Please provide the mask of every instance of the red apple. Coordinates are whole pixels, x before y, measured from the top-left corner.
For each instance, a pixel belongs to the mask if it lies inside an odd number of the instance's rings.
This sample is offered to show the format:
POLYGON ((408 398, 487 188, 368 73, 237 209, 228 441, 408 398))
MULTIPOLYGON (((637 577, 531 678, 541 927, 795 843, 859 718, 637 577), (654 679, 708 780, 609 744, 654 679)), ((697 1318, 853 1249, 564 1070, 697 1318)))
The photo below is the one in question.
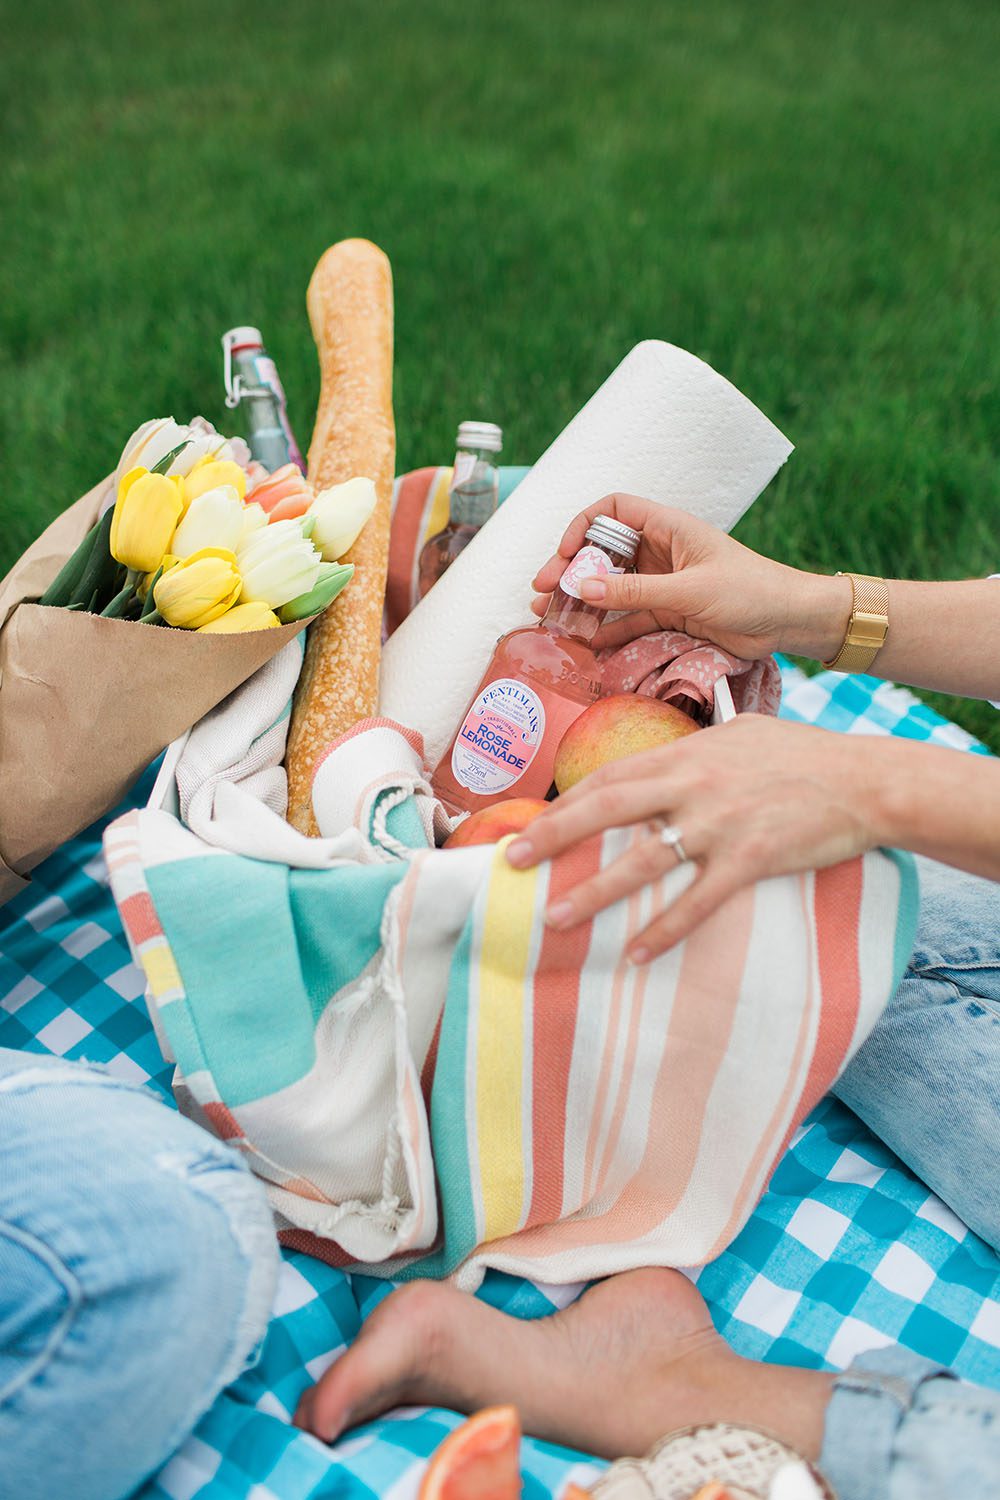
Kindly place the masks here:
POLYGON ((572 723, 560 742, 555 758, 554 778, 557 789, 561 794, 591 773, 609 762, 664 745, 697 731, 701 726, 676 706, 652 698, 624 692, 600 699, 589 707, 572 723))
POLYGON ((549 803, 535 798, 512 798, 495 804, 473 813, 460 824, 445 842, 443 848, 454 848, 482 844, 494 843, 509 834, 518 832, 547 808, 549 803))

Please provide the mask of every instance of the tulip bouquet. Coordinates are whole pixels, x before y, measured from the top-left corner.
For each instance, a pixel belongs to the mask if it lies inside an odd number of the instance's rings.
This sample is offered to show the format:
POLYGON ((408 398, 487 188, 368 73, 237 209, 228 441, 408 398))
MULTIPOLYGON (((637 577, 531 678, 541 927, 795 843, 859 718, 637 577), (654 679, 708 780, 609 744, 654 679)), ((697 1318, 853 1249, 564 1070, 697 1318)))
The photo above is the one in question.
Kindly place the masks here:
POLYGON ((267 474, 240 439, 226 438, 201 418, 183 426, 168 418, 147 422, 130 437, 115 472, 59 515, 0 584, 0 902, 21 888, 33 864, 113 807, 153 758, 266 663, 345 587, 354 569, 341 561, 373 511, 376 489, 362 477, 317 494, 294 467, 267 474))
POLYGON ((358 477, 317 494, 294 464, 270 474, 252 462, 242 441, 226 439, 201 420, 185 428, 168 418, 146 423, 129 438, 114 477, 113 500, 40 597, 40 605, 217 634, 260 630, 305 620, 326 608, 351 579, 353 568, 340 562, 373 512, 376 498, 373 481, 358 477))

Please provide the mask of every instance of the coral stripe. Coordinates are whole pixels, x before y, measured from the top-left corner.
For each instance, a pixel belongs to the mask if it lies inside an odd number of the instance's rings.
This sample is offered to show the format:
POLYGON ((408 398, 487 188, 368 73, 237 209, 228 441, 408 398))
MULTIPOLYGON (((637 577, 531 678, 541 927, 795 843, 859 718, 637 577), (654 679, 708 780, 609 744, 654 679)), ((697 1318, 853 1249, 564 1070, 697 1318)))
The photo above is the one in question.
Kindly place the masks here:
POLYGON ((436 468, 426 467, 407 474, 400 482, 391 528, 386 599, 387 628, 390 634, 400 625, 410 611, 414 562, 420 543, 426 498, 437 472, 436 468))
POLYGON ((387 718, 376 717, 361 720, 327 746, 317 759, 312 774, 313 780, 327 758, 348 741, 371 730, 387 729, 400 735, 422 760, 424 755, 423 737, 420 733, 387 718))
MULTIPOLYGON (((763 1184, 760 1180, 762 1163, 771 1155, 771 1172, 784 1150, 798 1117, 796 1111, 791 1115, 781 1142, 775 1150, 775 1138, 800 1074, 812 1010, 817 1000, 811 970, 807 970, 807 991, 801 1011, 795 1049, 780 1096, 742 1180, 730 1217, 706 1258, 706 1262, 712 1260, 725 1249, 745 1217, 750 1196, 757 1196, 763 1184)), ((809 916, 807 892, 808 876, 799 876, 798 881, 804 921, 808 930, 809 916)))
POLYGON ((818 872, 814 878, 813 908, 822 1003, 816 1046, 797 1114, 801 1117, 822 1097, 843 1066, 857 1024, 861 993, 859 941, 863 880, 863 861, 858 858, 818 872))
MULTIPOLYGON (((813 878, 813 908, 820 987, 820 1011, 815 1048, 800 1095, 768 1173, 767 1182, 788 1147, 797 1124, 818 1103, 842 1069, 856 1028, 861 996, 859 938, 864 866, 860 858, 817 872, 813 878)), ((808 927, 807 877, 800 877, 808 927)))
POLYGON ((301 1229, 293 1228, 279 1231, 277 1237, 283 1247, 308 1254, 336 1268, 346 1268, 356 1264, 355 1258, 350 1255, 335 1241, 323 1238, 301 1229))
POLYGON ((658 1228, 674 1210, 689 1186, 698 1154, 709 1095, 726 1052, 752 932, 755 904, 754 890, 748 888, 732 898, 686 941, 672 1015, 651 1103, 651 1127, 641 1164, 621 1195, 598 1214, 524 1231, 510 1243, 512 1253, 542 1257, 565 1253, 566 1249, 603 1244, 620 1244, 643 1237, 658 1228), (710 1027, 711 1046, 705 1044, 706 1026, 710 1027))
POLYGON ((154 938, 164 936, 151 898, 147 889, 128 897, 119 903, 119 911, 123 924, 134 947, 138 948, 142 944, 154 938))
MULTIPOLYGON (((571 1060, 576 1037, 579 978, 591 942, 591 922, 563 932, 545 928, 534 981, 533 1010, 533 1079, 532 1088, 533 1188, 527 1224, 557 1220, 562 1214, 566 1115, 571 1060)), ((553 903, 582 881, 598 873, 601 863, 601 837, 595 837, 561 855, 551 866, 547 900, 553 903)))
MULTIPOLYGON (((607 1100, 610 1087, 625 985, 630 976, 624 961, 615 965, 604 1047, 594 1095, 591 1118, 586 1147, 583 1182, 585 1199, 593 1195, 598 1143, 607 1105, 607 1100)), ((628 904, 628 922, 624 949, 638 933, 638 903, 631 897, 628 904)), ((641 835, 637 830, 632 836, 623 854, 629 852, 639 842, 641 835)))
POLYGON ((244 1132, 229 1109, 223 1103, 209 1101, 203 1103, 201 1107, 212 1126, 213 1131, 223 1140, 233 1140, 244 1137, 244 1132))
POLYGON ((634 984, 625 1055, 622 1071, 622 1084, 619 1090, 604 1150, 596 1194, 601 1197, 607 1186, 609 1173, 615 1165, 620 1137, 631 1096, 631 1086, 635 1071, 643 1006, 650 968, 646 965, 637 969, 634 984))

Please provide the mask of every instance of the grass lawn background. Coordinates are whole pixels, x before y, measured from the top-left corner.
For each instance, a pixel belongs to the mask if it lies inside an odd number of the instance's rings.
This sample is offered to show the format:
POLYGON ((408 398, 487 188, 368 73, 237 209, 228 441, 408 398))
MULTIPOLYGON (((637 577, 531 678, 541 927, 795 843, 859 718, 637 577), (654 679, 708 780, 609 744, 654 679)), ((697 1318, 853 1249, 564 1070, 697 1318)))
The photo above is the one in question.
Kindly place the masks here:
MULTIPOLYGON (((738 530, 744 540, 796 564, 919 577, 964 577, 998 570, 998 284, 1000 119, 995 100, 1000 8, 985 0, 700 0, 700 4, 523 0, 489 6, 429 0, 313 0, 110 4, 99 11, 58 0, 31 7, 2 0, 4 149, 0 157, 0 574, 55 513, 113 465, 126 434, 148 415, 203 413, 223 425, 219 334, 235 322, 259 323, 283 375, 299 440, 308 442, 318 382, 303 296, 313 264, 329 242, 351 234, 375 238, 392 256, 396 286, 398 467, 450 460, 456 421, 472 415, 503 423, 506 462, 531 462, 637 339, 660 336, 700 354, 745 391, 797 444, 796 454, 738 530)), ((1000 751, 1000 722, 986 706, 935 701, 1000 751)))

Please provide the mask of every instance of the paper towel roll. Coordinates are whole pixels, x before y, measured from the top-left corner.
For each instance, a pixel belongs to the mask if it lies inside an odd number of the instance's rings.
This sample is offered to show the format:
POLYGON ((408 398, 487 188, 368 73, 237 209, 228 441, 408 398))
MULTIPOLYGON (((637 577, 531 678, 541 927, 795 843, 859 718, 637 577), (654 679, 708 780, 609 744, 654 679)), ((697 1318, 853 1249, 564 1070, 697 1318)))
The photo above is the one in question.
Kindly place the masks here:
POLYGON ((649 339, 634 348, 542 456, 534 468, 387 643, 382 656, 380 713, 422 733, 430 766, 437 764, 487 664, 498 637, 532 620, 530 579, 556 548, 567 525, 583 508, 615 490, 637 494, 684 509, 729 531, 793 451, 787 439, 747 398, 703 361, 668 343, 649 339))

